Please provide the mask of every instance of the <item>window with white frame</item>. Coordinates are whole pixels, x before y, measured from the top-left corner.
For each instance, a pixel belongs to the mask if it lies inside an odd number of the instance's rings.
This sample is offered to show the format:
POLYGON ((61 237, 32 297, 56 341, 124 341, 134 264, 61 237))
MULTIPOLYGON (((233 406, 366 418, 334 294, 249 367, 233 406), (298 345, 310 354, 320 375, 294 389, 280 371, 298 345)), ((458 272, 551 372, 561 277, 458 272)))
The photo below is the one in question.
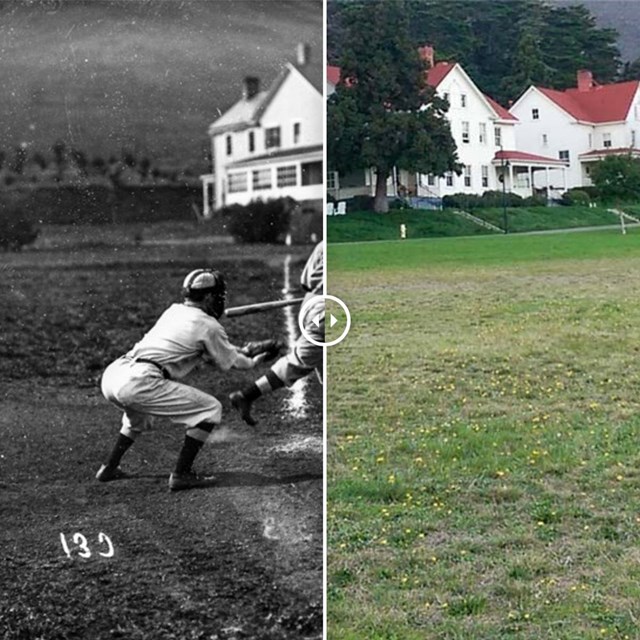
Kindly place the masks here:
POLYGON ((569 150, 563 150, 559 151, 559 159, 563 161, 568 162, 570 159, 570 154, 569 150))
POLYGON ((246 172, 236 172, 232 173, 229 173, 227 178, 228 190, 229 193, 235 193, 244 192, 248 190, 248 181, 246 172))
POLYGON ((537 108, 532 108, 532 119, 534 120, 538 120, 539 118, 539 109, 537 108))
POLYGON ((460 97, 461 99, 461 106, 462 108, 466 108, 467 104, 467 95, 463 93, 460 97))
POLYGON ((259 190, 270 189, 272 185, 271 171, 268 167, 267 169, 260 169, 252 171, 252 180, 253 190, 259 190))
POLYGON ((435 175, 433 174, 428 174, 427 177, 427 185, 430 186, 435 186, 435 175))
POLYGON ((606 148, 610 148, 612 145, 611 133, 603 133, 603 147, 606 148))
POLYGON ((631 147, 634 148, 636 147, 636 130, 631 130, 631 147))
POLYGON ((443 93, 443 99, 450 103, 450 94, 448 92, 444 92, 446 93, 443 93))
POLYGON ((499 127, 495 127, 494 130, 494 136, 495 146, 500 147, 502 146, 502 141, 501 128, 499 127))
POLYGON ((265 129, 265 149, 275 148, 279 148, 281 146, 280 131, 280 127, 271 127, 265 129))
POLYGON ((486 123, 482 122, 483 123, 479 123, 479 143, 484 145, 485 143, 486 145, 487 135, 487 130, 486 123))
POLYGON ((588 148, 591 149, 593 148, 593 136, 590 132, 588 135, 588 148))
POLYGON ((255 151, 255 133, 251 130, 248 134, 248 149, 251 154, 255 151))
POLYGON ((470 126, 468 121, 464 121, 460 124, 462 124, 462 142, 466 144, 470 143, 470 126))
POLYGON ((548 146, 548 135, 546 134, 542 134, 542 144, 544 147, 548 146))
POLYGON ((482 165, 481 169, 481 173, 482 187, 486 189, 489 185, 489 169, 488 165, 482 165))
POLYGON ((467 187, 471 187, 472 180, 471 179, 471 166, 469 165, 465 165, 464 170, 464 186, 467 187))
POLYGON ((280 188, 290 186, 295 186, 297 183, 297 169, 296 165, 289 165, 285 166, 277 167, 277 186, 280 188))
POLYGON ((453 178, 453 172, 448 172, 445 174, 446 184, 448 186, 453 186, 454 183, 453 178))
POLYGON ((296 121, 293 125, 293 144, 296 145, 300 143, 301 137, 301 123, 296 121))
POLYGON ((227 134, 226 139, 226 155, 228 156, 232 155, 233 148, 232 143, 232 136, 227 134))
POLYGON ((334 190, 339 189, 339 175, 337 171, 329 171, 326 178, 327 180, 327 189, 334 190))

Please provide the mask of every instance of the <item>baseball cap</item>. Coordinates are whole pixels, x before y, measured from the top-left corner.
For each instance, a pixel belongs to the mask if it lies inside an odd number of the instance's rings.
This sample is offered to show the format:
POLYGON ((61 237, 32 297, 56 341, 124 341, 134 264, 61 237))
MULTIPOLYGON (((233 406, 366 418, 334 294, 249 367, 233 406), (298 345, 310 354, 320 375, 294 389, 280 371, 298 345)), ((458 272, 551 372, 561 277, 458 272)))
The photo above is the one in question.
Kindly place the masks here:
POLYGON ((183 283, 183 289, 190 291, 194 290, 213 289, 219 288, 222 282, 221 274, 215 271, 208 269, 198 269, 189 273, 186 277, 183 283))

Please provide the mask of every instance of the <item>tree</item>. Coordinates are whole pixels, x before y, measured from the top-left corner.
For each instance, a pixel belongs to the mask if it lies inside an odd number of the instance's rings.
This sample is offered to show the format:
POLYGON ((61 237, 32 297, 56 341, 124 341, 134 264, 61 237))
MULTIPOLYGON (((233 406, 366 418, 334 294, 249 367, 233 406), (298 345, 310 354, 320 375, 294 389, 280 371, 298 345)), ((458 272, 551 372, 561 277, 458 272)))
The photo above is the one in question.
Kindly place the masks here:
POLYGON ((640 160, 627 156, 610 156, 595 164, 591 172, 591 178, 594 184, 598 189, 604 199, 626 201, 640 199, 640 160))
POLYGON ((634 61, 625 63, 620 75, 620 81, 627 81, 640 80, 640 57, 634 61))
POLYGON ((345 35, 340 62, 342 79, 328 103, 327 122, 327 152, 330 165, 341 173, 374 168, 376 176, 374 211, 387 212, 386 183, 394 167, 414 172, 442 175, 448 171, 461 171, 456 156, 456 148, 446 116, 447 103, 436 96, 434 90, 426 85, 425 64, 409 34, 405 0, 363 0, 345 3, 341 15, 345 35))

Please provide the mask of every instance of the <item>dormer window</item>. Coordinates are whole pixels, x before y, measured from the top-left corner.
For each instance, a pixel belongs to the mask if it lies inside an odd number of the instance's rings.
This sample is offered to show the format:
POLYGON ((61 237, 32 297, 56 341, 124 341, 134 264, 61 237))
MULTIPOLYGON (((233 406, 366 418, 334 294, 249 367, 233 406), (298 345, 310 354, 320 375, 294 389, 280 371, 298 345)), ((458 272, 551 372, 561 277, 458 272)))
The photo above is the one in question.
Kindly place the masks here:
POLYGON ((298 144, 300 143, 301 137, 301 123, 296 121, 293 125, 293 144, 297 145, 298 144))
POLYGON ((281 146, 280 133, 280 127, 274 127, 270 128, 265 128, 265 149, 275 148, 279 148, 281 146))
POLYGON ((255 150, 255 134, 252 130, 248 135, 248 148, 250 153, 253 153, 255 150))
POLYGON ((227 134, 226 139, 226 155, 228 156, 232 155, 232 136, 227 134))

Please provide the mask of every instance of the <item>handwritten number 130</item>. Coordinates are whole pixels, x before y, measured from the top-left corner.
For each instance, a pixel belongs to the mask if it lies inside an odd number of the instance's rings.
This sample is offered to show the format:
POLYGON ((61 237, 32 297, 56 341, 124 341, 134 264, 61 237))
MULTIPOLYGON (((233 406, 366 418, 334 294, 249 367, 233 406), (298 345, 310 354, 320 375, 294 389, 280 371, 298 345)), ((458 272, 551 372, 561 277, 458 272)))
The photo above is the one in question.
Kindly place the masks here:
MULTIPOLYGON (((89 548, 87 539, 82 533, 75 533, 72 537, 73 544, 77 546, 77 556, 84 558, 88 558, 93 554, 89 548)), ((114 553, 114 547, 109 537, 101 531, 98 536, 98 543, 101 545, 106 545, 106 551, 99 551, 98 555, 106 558, 113 557, 114 553)), ((67 556, 70 558, 72 552, 66 537, 64 533, 60 533, 60 538, 63 549, 67 556)))

